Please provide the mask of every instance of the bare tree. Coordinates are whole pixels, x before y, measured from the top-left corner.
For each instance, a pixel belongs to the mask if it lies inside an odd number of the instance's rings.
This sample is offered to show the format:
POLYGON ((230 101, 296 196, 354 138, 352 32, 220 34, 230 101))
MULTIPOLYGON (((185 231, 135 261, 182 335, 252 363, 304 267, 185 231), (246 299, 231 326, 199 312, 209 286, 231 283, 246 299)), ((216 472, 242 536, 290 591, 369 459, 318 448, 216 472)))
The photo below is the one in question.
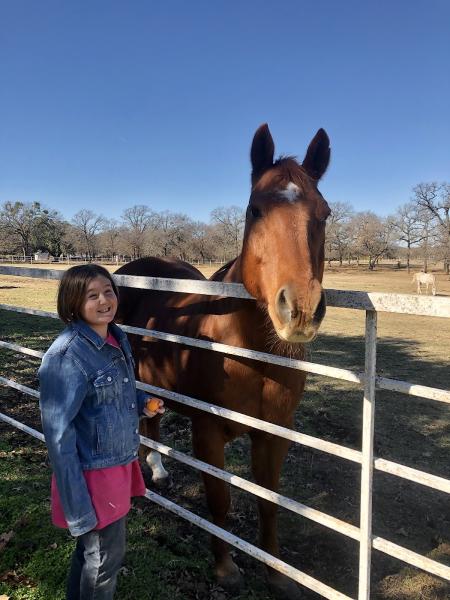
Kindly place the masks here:
POLYGON ((122 215, 122 219, 126 229, 124 234, 129 245, 131 253, 133 258, 138 258, 142 256, 147 237, 147 233, 155 219, 155 214, 148 206, 142 205, 135 205, 130 208, 125 209, 122 215))
POLYGON ((245 221, 245 213, 240 207, 234 206, 228 207, 218 207, 211 212, 211 222, 217 226, 216 230, 218 235, 222 240, 224 245, 233 256, 237 256, 240 251, 242 242, 243 232, 245 221))
POLYGON ((394 229, 399 241, 406 244, 406 251, 407 271, 410 272, 410 268, 411 248, 423 241, 426 234, 424 230, 424 224, 421 219, 420 214, 420 208, 417 203, 409 202, 399 207, 394 217, 393 224, 394 229))
POLYGON ((392 251, 392 247, 394 226, 392 218, 383 219, 369 211, 356 214, 352 221, 352 226, 355 231, 356 246, 360 254, 368 257, 369 263, 369 270, 373 270, 381 257, 386 256, 392 251))
POLYGON ((101 232, 100 236, 102 247, 102 251, 113 258, 118 254, 119 248, 120 238, 123 233, 122 229, 118 221, 114 219, 109 219, 104 222, 102 234, 101 232))
POLYGON ((418 217, 422 227, 423 238, 418 247, 420 257, 423 262, 423 271, 428 273, 428 263, 437 241, 437 237, 436 235, 438 228, 436 224, 436 219, 432 213, 426 209, 418 205, 418 217))
POLYGON ((193 224, 192 237, 192 252, 193 256, 202 260, 211 259, 217 256, 217 249, 214 244, 213 229, 211 226, 201 222, 197 222, 193 224))
POLYGON ((164 211, 156 215, 154 228, 151 242, 153 247, 157 249, 157 253, 163 256, 175 256, 184 260, 187 260, 192 249, 192 245, 194 225, 191 219, 185 214, 168 211, 164 211))
POLYGON ((190 253, 192 249, 192 242, 194 225, 192 221, 186 214, 176 213, 173 220, 173 226, 170 232, 170 241, 172 249, 172 254, 183 260, 188 260, 190 257, 190 253))
POLYGON ((413 191, 415 199, 418 205, 429 211, 435 217, 441 231, 443 239, 444 259, 444 269, 448 276, 450 273, 450 183, 443 183, 432 182, 430 183, 421 183, 414 187, 413 191))
POLYGON ((349 203, 339 202, 330 203, 331 213, 327 221, 326 232, 326 248, 328 256, 328 263, 331 267, 331 260, 336 257, 342 267, 344 254, 348 250, 350 243, 350 232, 348 225, 354 213, 353 207, 349 203))
POLYGON ((82 250, 88 260, 92 260, 95 256, 96 252, 96 237, 101 230, 105 222, 105 218, 101 215, 98 215, 91 211, 86 209, 83 209, 75 214, 71 222, 75 234, 82 250))

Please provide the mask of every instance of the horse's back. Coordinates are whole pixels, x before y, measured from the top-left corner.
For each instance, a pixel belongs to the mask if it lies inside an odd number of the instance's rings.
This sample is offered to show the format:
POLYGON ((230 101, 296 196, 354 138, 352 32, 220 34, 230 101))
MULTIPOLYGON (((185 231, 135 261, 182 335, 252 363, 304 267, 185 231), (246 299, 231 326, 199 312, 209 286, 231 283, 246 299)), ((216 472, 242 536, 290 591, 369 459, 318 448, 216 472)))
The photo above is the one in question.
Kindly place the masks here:
POLYGON ((419 272, 421 273, 417 273, 414 275, 414 279, 419 282, 425 284, 434 284, 436 279, 435 280, 435 275, 431 273, 427 273, 419 272))
POLYGON ((130 262, 124 265, 117 270, 114 274, 144 276, 161 277, 181 279, 205 279, 204 275, 196 268, 191 264, 181 260, 173 258, 145 257, 130 262))
MULTIPOLYGON (((184 261, 172 258, 146 257, 129 262, 116 270, 115 275, 125 275, 164 278, 205 280, 204 275, 192 265, 184 261)), ((143 306, 151 310, 151 306, 156 307, 161 304, 165 305, 172 297, 180 297, 181 295, 174 292, 164 292, 152 290, 120 286, 120 302, 117 320, 120 322, 145 327, 149 315, 145 315, 146 310, 138 310, 143 306)))
MULTIPOLYGON (((119 286, 120 301, 116 322, 131 326, 175 334, 184 334, 186 330, 181 306, 190 300, 191 294, 119 286)), ((129 334, 130 341, 137 364, 137 376, 143 381, 168 389, 176 389, 180 359, 180 345, 145 336, 129 334)), ((149 277, 204 280, 205 278, 200 271, 188 263, 180 260, 154 257, 146 257, 128 263, 117 270, 114 274, 149 277)))

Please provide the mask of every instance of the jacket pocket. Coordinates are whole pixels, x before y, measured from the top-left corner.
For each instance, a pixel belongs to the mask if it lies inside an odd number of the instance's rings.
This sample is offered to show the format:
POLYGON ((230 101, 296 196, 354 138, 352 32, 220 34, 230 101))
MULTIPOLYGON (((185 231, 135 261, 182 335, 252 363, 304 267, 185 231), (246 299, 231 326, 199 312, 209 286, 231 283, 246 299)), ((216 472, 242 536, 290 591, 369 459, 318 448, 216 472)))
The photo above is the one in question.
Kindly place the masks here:
POLYGON ((96 440, 95 447, 92 448, 93 454, 98 456, 102 456, 106 458, 110 456, 114 449, 113 432, 112 425, 108 419, 98 419, 95 424, 96 436, 96 440))
POLYGON ((119 378, 117 369, 113 368, 109 368, 94 379, 93 384, 96 392, 97 402, 100 404, 112 404, 117 400, 119 393, 119 378))

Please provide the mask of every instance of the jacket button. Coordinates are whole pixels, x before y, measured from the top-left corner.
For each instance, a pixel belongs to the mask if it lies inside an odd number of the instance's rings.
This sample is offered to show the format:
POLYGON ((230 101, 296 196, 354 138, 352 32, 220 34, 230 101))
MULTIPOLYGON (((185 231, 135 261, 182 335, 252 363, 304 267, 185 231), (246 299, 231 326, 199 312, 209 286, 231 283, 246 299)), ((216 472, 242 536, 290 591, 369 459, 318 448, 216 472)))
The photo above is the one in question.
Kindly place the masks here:
POLYGON ((109 375, 107 378, 108 383, 109 382, 113 380, 112 379, 109 375))
POLYGON ((138 428, 136 428, 135 431, 136 434, 138 434, 138 428))
POLYGON ((132 403, 131 406, 131 408, 135 408, 135 403, 132 403))
POLYGON ((129 380, 126 376, 123 380, 124 383, 128 383, 129 380))

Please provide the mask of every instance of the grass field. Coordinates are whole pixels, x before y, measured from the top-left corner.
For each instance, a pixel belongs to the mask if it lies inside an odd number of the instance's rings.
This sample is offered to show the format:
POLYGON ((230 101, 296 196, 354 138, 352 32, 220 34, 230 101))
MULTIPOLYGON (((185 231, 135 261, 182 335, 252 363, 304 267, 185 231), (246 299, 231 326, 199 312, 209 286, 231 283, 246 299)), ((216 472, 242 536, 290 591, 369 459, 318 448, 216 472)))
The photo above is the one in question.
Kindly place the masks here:
MULTIPOLYGON (((48 516, 49 474, 44 447, 27 436, 0 423, 0 593, 19 600, 58 600, 63 597, 63 584, 72 543, 70 536, 51 527, 48 516)), ((207 535, 146 501, 138 501, 130 516, 129 550, 119 585, 119 600, 131 600, 135 598, 221 600, 228 596, 214 585, 211 573, 207 535)), ((377 392, 375 455, 450 478, 450 413, 448 405, 387 392, 377 392)), ((374 533, 408 548, 450 564, 450 521, 447 495, 384 474, 376 473, 374 493, 374 533)), ((379 314, 378 372, 385 376, 450 389, 450 320, 402 315, 379 314)), ((354 464, 298 446, 291 448, 282 476, 281 492, 306 504, 357 525, 359 517, 359 469, 354 464)), ((280 510, 280 537, 284 560, 355 598, 358 570, 357 544, 284 510, 280 510)), ((347 383, 309 375, 306 392, 297 412, 296 430, 359 449, 361 442, 361 389, 347 383)), ((308 348, 309 360, 361 371, 364 365, 364 312, 329 308, 319 338, 308 348)), ((450 586, 380 553, 373 552, 373 598, 388 600, 443 600, 450 597, 450 586)), ((325 288, 413 293, 412 275, 397 269, 366 270, 332 268, 325 271, 325 288)), ((0 311, 1 339, 44 350, 60 328, 57 321, 0 311)), ((0 276, 0 303, 54 310, 57 282, 0 276)), ((166 495, 199 514, 207 515, 198 476, 179 464, 170 462, 174 484, 166 495)), ((252 542, 256 541, 256 513, 253 498, 234 490, 230 529, 252 542)), ((1 386, 0 410, 28 423, 38 425, 36 400, 1 386)), ((2 350, 0 354, 0 372, 36 388, 35 371, 39 361, 2 350)), ((238 598, 261 600, 270 598, 264 586, 262 566, 241 553, 236 557, 247 580, 247 588, 238 598)), ((164 418, 164 441, 180 450, 190 451, 189 422, 172 412, 164 418)), ((244 438, 228 446, 227 469, 248 478, 248 441, 244 438)), ((437 278, 438 294, 450 296, 450 282, 441 272, 437 278)), ((304 590, 305 600, 318 596, 304 590)))

